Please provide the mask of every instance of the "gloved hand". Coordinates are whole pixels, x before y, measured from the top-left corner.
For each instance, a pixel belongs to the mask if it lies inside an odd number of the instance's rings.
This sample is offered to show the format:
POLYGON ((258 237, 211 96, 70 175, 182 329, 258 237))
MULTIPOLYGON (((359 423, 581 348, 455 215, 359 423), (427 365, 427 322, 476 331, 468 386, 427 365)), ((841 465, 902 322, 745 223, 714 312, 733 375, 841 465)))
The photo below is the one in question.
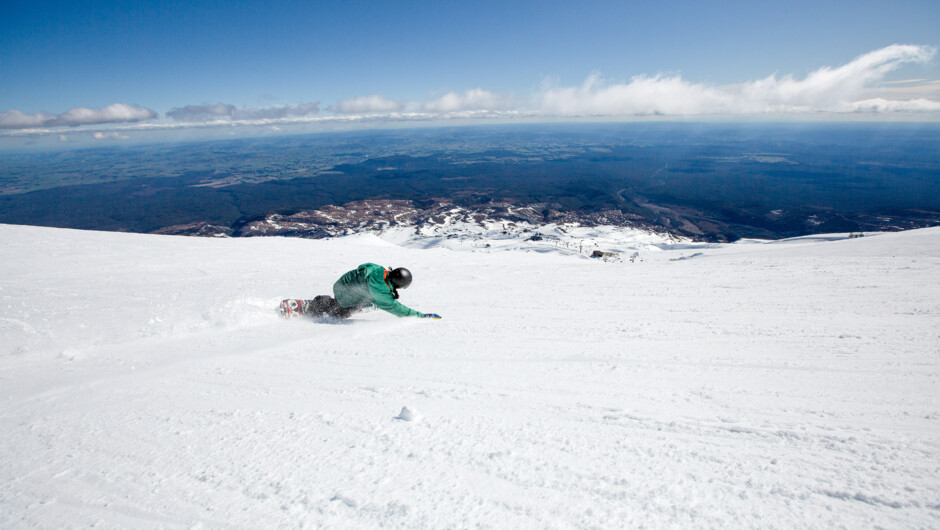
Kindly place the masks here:
POLYGON ((439 319, 443 318, 439 315, 434 313, 423 313, 423 318, 439 319))

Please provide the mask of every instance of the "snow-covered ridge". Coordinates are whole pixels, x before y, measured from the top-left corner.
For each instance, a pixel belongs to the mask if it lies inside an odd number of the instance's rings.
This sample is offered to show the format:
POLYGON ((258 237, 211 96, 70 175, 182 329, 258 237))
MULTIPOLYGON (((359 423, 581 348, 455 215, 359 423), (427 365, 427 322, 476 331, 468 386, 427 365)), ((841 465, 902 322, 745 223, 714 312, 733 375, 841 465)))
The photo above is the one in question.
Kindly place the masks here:
POLYGON ((565 211, 543 204, 520 205, 498 202, 470 208, 456 205, 450 201, 440 201, 422 208, 417 207, 410 201, 386 200, 363 200, 340 206, 331 205, 315 210, 298 212, 290 215, 272 214, 263 219, 248 223, 234 232, 203 225, 185 230, 175 230, 190 235, 229 236, 286 236, 319 239, 357 234, 372 234, 403 247, 430 248, 438 246, 455 250, 517 250, 587 255, 597 251, 632 257, 638 251, 655 250, 693 244, 689 238, 673 235, 641 223, 637 217, 617 211, 605 211, 589 213, 565 211))
POLYGON ((290 214, 269 214, 265 218, 249 222, 232 231, 202 223, 169 227, 163 231, 188 235, 195 229, 206 229, 206 233, 196 235, 231 235, 242 236, 265 235, 286 235, 317 239, 367 231, 380 231, 388 228, 431 225, 446 227, 461 223, 483 225, 499 223, 507 226, 557 224, 576 225, 607 225, 637 227, 645 227, 638 216, 614 210, 591 212, 572 211, 557 204, 517 204, 509 202, 494 202, 473 206, 461 206, 444 199, 419 206, 409 200, 370 199, 348 203, 341 206, 329 205, 313 210, 305 210, 290 214))
POLYGON ((744 244, 649 247, 636 262, 580 259, 584 252, 460 251, 464 244, 429 233, 430 246, 408 231, 364 232, 337 238, 192 238, 0 225, 0 528, 118 527, 123 528, 436 528, 463 527, 561 528, 764 528, 927 528, 940 526, 940 443, 940 349, 940 228, 848 238, 846 234, 744 244), (443 320, 399 319, 375 310, 341 323, 279 319, 274 308, 282 297, 323 295, 344 271, 366 261, 411 268, 416 280, 400 300, 415 309, 440 313, 443 320))
MULTIPOLYGON (((475 251, 518 250, 591 256, 598 252, 604 260, 642 260, 644 252, 668 249, 721 247, 724 235, 706 235, 701 230, 688 227, 676 229, 672 221, 666 222, 673 229, 650 224, 637 215, 615 210, 588 212, 567 209, 556 203, 540 203, 522 204, 500 201, 471 206, 455 204, 452 200, 440 200, 419 206, 408 200, 369 199, 286 214, 274 213, 232 228, 211 225, 204 222, 169 227, 153 232, 159 234, 222 237, 284 236, 311 239, 333 238, 361 234, 372 234, 404 247, 427 248, 438 247, 475 251), (683 234, 696 234, 695 238, 683 234)), ((844 238, 854 234, 818 234, 805 237, 824 238, 844 238)), ((741 239, 738 244, 769 240, 741 239)), ((812 223, 816 216, 812 214, 807 222, 812 223)))

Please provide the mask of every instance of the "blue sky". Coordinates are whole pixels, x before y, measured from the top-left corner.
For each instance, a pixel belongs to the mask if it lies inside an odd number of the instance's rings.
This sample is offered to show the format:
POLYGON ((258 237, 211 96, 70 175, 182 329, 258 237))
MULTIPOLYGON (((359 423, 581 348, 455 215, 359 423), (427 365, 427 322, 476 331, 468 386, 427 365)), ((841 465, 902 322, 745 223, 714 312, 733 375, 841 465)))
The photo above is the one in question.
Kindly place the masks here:
POLYGON ((198 2, 169 0, 160 2, 5 2, 0 25, 0 128, 9 135, 75 135, 81 127, 91 127, 101 138, 120 139, 144 128, 225 125, 235 122, 281 130, 286 126, 359 121, 431 119, 632 118, 646 116, 773 116, 830 113, 835 116, 862 113, 883 119, 937 119, 940 114, 940 72, 935 55, 940 42, 940 4, 937 0, 756 2, 740 1, 418 2, 198 2), (838 76, 821 76, 838 69, 838 76))

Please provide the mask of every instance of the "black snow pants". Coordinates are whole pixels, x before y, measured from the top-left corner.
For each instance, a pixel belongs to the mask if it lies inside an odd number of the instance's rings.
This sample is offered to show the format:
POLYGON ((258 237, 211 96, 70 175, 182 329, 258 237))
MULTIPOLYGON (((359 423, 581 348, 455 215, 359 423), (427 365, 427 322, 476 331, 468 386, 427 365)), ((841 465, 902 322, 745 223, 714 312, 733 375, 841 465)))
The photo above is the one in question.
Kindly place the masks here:
POLYGON ((342 307, 333 297, 326 295, 319 295, 314 298, 312 307, 308 308, 307 312, 312 313, 317 316, 323 315, 327 315, 334 318, 347 319, 354 313, 362 309, 358 307, 342 307))

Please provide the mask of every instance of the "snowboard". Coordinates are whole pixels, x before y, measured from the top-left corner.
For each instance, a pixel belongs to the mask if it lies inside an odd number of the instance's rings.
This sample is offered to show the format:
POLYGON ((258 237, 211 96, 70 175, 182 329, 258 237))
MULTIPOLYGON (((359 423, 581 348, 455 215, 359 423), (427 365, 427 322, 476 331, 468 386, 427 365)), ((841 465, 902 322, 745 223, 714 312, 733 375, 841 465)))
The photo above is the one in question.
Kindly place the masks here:
POLYGON ((353 313, 367 311, 371 311, 375 306, 370 304, 369 306, 354 308, 342 308, 332 297, 325 295, 320 295, 311 300, 299 299, 284 299, 280 304, 279 309, 281 316, 287 319, 306 316, 318 318, 337 318, 344 319, 349 317, 353 313))
POLYGON ((314 301, 313 300, 293 299, 285 299, 280 304, 279 310, 282 317, 289 319, 297 317, 301 317, 306 314, 307 310, 311 308, 314 301))

